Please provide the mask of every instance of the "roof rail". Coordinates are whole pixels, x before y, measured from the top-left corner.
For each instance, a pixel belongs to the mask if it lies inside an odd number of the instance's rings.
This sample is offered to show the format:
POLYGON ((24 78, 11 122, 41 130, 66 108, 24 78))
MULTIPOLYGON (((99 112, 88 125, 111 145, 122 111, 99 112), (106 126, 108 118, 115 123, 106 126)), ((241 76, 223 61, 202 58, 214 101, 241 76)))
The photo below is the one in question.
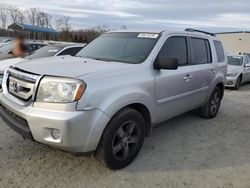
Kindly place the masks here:
POLYGON ((188 29, 185 29, 185 31, 190 32, 197 32, 209 35, 214 36, 216 36, 216 34, 205 31, 194 29, 190 28, 186 28, 188 29))

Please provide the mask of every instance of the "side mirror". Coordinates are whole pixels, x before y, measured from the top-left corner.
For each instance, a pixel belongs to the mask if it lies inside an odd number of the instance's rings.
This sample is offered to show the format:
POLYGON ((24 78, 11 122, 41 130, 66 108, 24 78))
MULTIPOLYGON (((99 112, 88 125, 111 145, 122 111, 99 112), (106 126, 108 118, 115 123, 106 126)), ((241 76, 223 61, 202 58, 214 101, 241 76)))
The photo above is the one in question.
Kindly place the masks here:
POLYGON ((162 56, 158 56, 154 64, 154 68, 157 69, 162 69, 173 70, 177 70, 179 65, 178 59, 177 58, 162 56))
POLYGON ((245 64, 245 67, 249 68, 250 67, 250 63, 246 63, 248 64, 245 64))

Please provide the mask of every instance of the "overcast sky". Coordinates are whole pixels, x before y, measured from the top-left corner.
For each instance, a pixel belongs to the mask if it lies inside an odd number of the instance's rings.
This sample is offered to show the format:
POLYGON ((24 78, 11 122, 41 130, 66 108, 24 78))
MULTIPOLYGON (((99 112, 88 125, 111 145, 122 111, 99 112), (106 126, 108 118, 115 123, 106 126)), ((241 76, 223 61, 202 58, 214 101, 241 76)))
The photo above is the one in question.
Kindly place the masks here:
POLYGON ((118 28, 122 25, 126 25, 130 29, 151 29, 182 28, 191 27, 205 29, 212 31, 250 30, 250 0, 167 0, 88 0, 7 0, 0 0, 0 2, 5 2, 17 6, 22 9, 33 7, 40 8, 40 9, 49 13, 56 17, 61 16, 71 16, 71 25, 75 28, 84 28, 93 27, 99 24, 105 24, 112 28, 118 28))

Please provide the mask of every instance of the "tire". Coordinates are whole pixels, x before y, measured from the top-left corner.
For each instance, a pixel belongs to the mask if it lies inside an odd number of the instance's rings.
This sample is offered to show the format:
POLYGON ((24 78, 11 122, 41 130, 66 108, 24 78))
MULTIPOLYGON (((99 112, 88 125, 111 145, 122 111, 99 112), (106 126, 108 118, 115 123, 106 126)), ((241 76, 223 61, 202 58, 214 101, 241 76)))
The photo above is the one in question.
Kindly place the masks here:
POLYGON ((242 78, 240 75, 239 78, 237 80, 235 87, 232 89, 237 90, 239 89, 241 84, 242 78))
POLYGON ((129 108, 125 108, 121 110, 111 119, 103 133, 103 134, 97 149, 94 154, 96 159, 102 163, 110 169, 117 170, 122 168, 130 164, 136 157, 140 151, 142 147, 144 141, 145 131, 145 121, 142 115, 137 111, 133 109, 129 108))
POLYGON ((222 98, 223 92, 219 87, 216 87, 213 91, 207 103, 199 109, 199 113, 201 117, 208 119, 211 119, 216 117, 219 110, 222 98))

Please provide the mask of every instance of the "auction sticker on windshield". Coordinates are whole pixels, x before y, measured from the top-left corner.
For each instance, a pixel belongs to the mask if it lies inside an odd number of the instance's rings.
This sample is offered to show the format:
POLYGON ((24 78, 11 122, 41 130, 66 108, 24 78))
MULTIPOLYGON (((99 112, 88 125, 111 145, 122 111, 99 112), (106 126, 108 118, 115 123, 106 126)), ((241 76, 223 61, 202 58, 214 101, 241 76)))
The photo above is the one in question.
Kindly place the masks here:
POLYGON ((156 39, 159 35, 160 34, 146 33, 142 33, 138 35, 138 38, 149 38, 156 39))

